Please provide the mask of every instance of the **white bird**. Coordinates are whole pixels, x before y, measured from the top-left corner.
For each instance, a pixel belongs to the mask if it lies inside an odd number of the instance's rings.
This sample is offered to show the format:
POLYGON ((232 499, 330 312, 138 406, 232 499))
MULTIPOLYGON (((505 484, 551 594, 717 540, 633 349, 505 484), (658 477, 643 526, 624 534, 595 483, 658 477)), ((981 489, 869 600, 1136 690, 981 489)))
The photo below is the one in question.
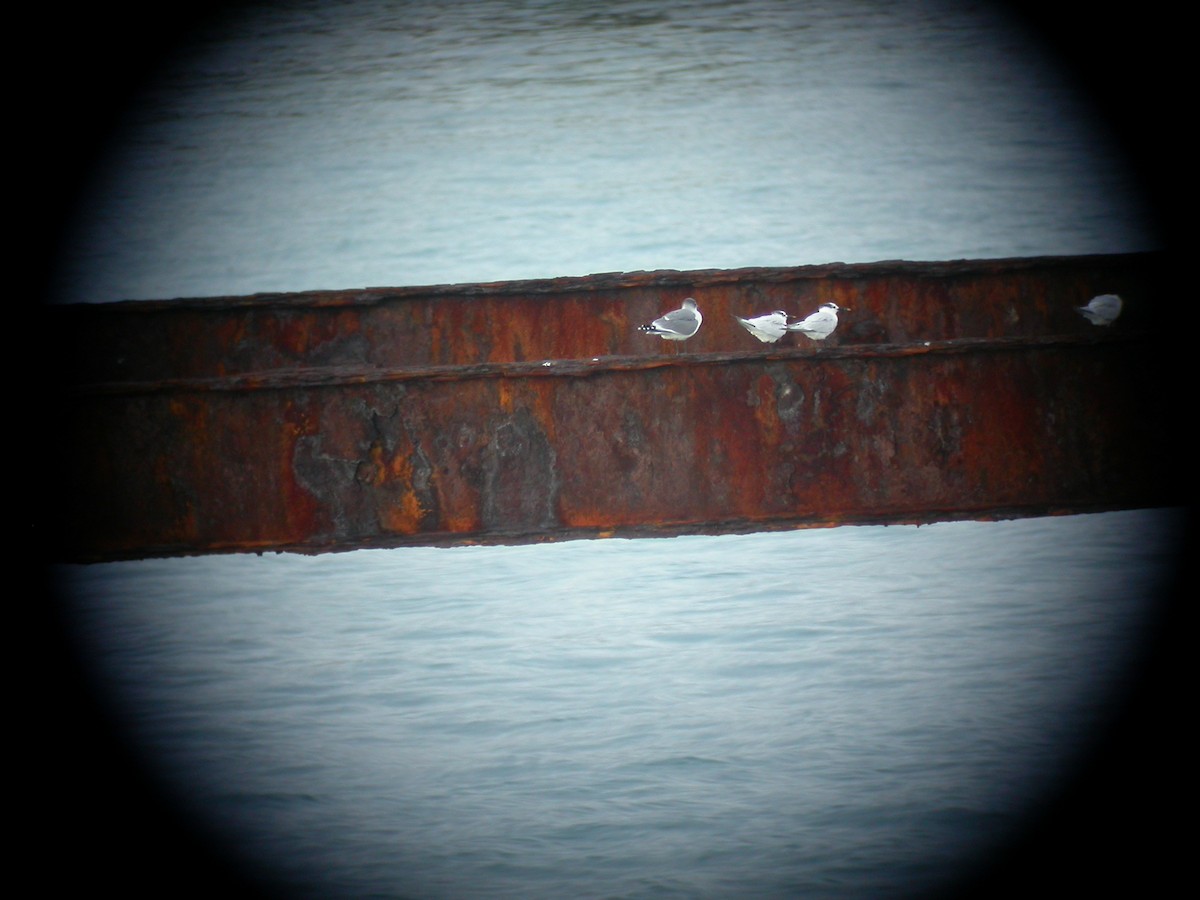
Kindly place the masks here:
POLYGON ((836 303, 830 302, 821 305, 818 309, 803 320, 792 323, 787 326, 787 330, 801 332, 811 339, 819 341, 828 337, 836 329, 838 322, 837 314, 840 308, 836 303))
POLYGON ((665 340, 684 341, 696 334, 700 328, 703 318, 693 298, 688 298, 683 301, 681 308, 667 313, 656 319, 649 325, 638 326, 638 330, 660 336, 665 340))
POLYGON ((1120 315, 1123 303, 1120 297, 1114 294, 1104 294, 1094 297, 1086 306, 1076 307, 1077 311, 1095 325, 1106 326, 1111 324, 1120 315))
POLYGON ((777 342, 787 331, 787 313, 781 310, 777 310, 773 312, 748 319, 734 315, 735 319, 751 334, 761 342, 777 342))

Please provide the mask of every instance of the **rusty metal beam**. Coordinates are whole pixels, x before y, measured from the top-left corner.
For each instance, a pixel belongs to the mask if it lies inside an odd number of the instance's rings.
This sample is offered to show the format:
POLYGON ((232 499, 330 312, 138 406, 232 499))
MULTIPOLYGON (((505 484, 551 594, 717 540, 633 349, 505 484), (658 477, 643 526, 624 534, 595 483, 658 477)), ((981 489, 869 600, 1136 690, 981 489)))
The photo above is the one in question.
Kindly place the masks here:
POLYGON ((1031 515, 1168 504, 1175 488, 1159 463, 1171 423, 1146 326, 1159 294, 1160 260, 1151 253, 1118 256, 624 274, 501 284, 327 292, 55 308, 53 325, 79 364, 57 400, 76 430, 65 471, 70 501, 55 541, 58 557, 74 560, 264 550, 319 552, 366 547, 764 530, 858 522, 910 522, 1031 515), (827 347, 792 334, 777 345, 761 345, 739 328, 732 317, 780 308, 800 314, 829 299, 851 309, 827 347), (678 349, 634 329, 687 296, 695 296, 706 318, 700 334, 678 349), (1123 294, 1128 312, 1110 329, 1092 327, 1071 308, 1104 291, 1123 294))

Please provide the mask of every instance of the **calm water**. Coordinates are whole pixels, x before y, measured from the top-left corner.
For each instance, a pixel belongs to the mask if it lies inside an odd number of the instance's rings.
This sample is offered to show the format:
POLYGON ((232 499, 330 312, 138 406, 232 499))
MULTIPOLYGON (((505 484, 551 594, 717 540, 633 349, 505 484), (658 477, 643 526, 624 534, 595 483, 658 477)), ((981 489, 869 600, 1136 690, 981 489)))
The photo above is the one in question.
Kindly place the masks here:
POLYGON ((98 676, 157 765, 251 857, 276 865, 293 879, 293 893, 318 896, 898 896, 932 884, 1011 832, 1096 734, 1148 623, 1174 518, 1162 511, 1135 511, 1055 520, 852 528, 766 535, 569 543, 540 547, 365 551, 316 558, 258 557, 156 561, 71 569, 80 584, 72 617, 95 652, 98 676))
POLYGON ((986 3, 794 2, 582 2, 497 0, 335 4, 314 0, 251 16, 244 25, 201 48, 134 115, 126 152, 103 185, 64 275, 63 299, 87 301, 531 278, 613 271, 1131 251, 1151 246, 1133 184, 1059 72, 986 3))
MULTIPOLYGON (((1052 519, 543 546, 151 561, 66 569, 75 621, 97 681, 182 802, 297 896, 386 897, 896 896, 931 888, 1013 832, 1048 788, 1062 781, 1116 701, 1147 622, 1177 518, 1162 510, 1052 519)), ((1132 251, 1154 246, 1130 179, 1057 71, 987 4, 553 2, 313 3, 256 12, 194 48, 132 114, 117 161, 97 184, 61 274, 60 299, 82 302, 587 274, 599 271, 1132 251)))

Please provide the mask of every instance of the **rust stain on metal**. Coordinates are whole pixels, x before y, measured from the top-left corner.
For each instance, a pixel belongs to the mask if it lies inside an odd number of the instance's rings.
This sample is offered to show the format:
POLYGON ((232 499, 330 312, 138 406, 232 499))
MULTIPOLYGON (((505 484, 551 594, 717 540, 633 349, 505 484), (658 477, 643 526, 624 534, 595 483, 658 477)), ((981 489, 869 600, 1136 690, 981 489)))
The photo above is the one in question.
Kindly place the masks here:
POLYGON ((78 364, 60 399, 75 428, 66 537, 58 555, 78 560, 256 550, 327 551, 364 547, 747 531, 865 522, 914 522, 1070 512, 1171 503, 1174 488, 1157 461, 1171 438, 1147 323, 1159 296, 1160 260, 1151 253, 1119 256, 616 274, 529 282, 326 292, 53 308, 53 326, 78 364), (831 340, 819 345, 791 333, 775 345, 760 345, 732 319, 777 308, 801 315, 830 300, 849 309, 831 340), (698 336, 675 348, 634 329, 689 296, 696 297, 706 319, 698 336), (1095 329, 1071 308, 1104 291, 1123 294, 1127 312, 1111 329, 1095 329))

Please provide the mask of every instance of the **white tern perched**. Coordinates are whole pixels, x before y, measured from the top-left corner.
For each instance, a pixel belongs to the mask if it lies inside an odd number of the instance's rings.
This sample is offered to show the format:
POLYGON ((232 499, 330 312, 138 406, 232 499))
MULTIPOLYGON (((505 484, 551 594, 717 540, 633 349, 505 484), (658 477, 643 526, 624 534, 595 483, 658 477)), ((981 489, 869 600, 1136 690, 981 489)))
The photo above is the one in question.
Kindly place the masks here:
POLYGON ((1117 294, 1104 294, 1094 297, 1086 306, 1076 307, 1077 311, 1095 325, 1106 326, 1112 324, 1120 314, 1123 306, 1122 300, 1117 294))
POLYGON ((787 313, 781 310, 777 310, 771 313, 749 318, 743 318, 738 316, 734 317, 746 330, 761 342, 777 342, 787 331, 787 313))
POLYGON ((838 313, 841 308, 835 303, 829 302, 821 305, 819 309, 804 319, 790 324, 786 327, 790 331, 799 331, 811 339, 819 341, 825 339, 834 331, 838 324, 838 313))

